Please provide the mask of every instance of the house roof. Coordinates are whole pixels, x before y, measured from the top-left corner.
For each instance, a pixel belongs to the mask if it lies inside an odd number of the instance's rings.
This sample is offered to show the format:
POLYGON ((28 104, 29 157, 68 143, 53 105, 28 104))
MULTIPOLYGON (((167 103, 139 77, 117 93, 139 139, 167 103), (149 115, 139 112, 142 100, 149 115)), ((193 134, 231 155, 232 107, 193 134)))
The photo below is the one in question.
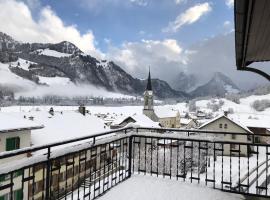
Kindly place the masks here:
POLYGON ((158 122, 155 122, 153 121, 148 117, 143 114, 135 114, 131 116, 127 116, 116 119, 113 123, 114 125, 118 125, 122 123, 129 118, 131 118, 136 122, 132 123, 142 127, 154 127, 158 128, 160 127, 158 122))
POLYGON ((186 125, 190 123, 192 120, 193 122, 193 119, 181 118, 180 123, 186 125))
POLYGON ((17 131, 27 130, 40 129, 44 127, 43 125, 36 123, 27 119, 22 118, 18 118, 10 115, 6 113, 0 113, 0 133, 12 132, 17 131))
POLYGON ((179 111, 169 107, 163 106, 158 106, 160 107, 155 107, 155 111, 156 115, 160 118, 163 118, 176 117, 179 112, 179 111))
POLYGON ((227 119, 238 126, 243 129, 249 133, 254 133, 247 128, 247 127, 243 125, 239 122, 237 122, 233 120, 222 114, 223 115, 220 115, 216 117, 211 120, 208 121, 199 127, 199 129, 200 129, 218 120, 218 119, 225 118, 227 119))
POLYGON ((235 14, 235 41, 236 61, 237 69, 242 70, 251 71, 259 74, 270 80, 270 75, 258 69, 254 68, 248 67, 251 63, 256 62, 270 61, 270 38, 268 37, 270 34, 270 15, 267 14, 270 12, 270 4, 269 0, 235 0, 234 12, 235 14))

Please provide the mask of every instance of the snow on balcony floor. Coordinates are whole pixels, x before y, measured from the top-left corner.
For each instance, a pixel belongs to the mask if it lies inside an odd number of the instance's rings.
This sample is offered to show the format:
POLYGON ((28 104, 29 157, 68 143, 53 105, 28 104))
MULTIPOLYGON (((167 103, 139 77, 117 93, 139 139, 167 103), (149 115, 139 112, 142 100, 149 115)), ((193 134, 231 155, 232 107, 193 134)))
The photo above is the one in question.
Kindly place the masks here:
POLYGON ((245 199, 243 196, 236 194, 229 193, 218 190, 211 189, 204 186, 200 186, 195 184, 186 183, 175 180, 166 179, 154 177, 147 176, 133 175, 131 178, 121 183, 113 188, 109 191, 103 196, 98 199, 101 200, 156 200, 177 200, 181 199, 192 200, 240 200, 245 199))

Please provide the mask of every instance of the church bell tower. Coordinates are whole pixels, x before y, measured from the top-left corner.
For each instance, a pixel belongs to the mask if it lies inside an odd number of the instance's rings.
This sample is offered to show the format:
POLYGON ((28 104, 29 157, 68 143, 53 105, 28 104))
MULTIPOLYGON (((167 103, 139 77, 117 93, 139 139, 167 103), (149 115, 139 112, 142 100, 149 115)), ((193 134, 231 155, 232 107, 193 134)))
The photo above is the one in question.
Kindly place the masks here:
POLYGON ((149 72, 148 77, 146 89, 144 93, 144 105, 143 114, 147 116, 154 121, 158 121, 158 117, 156 115, 154 111, 154 107, 153 94, 151 80, 150 68, 149 67, 149 72))

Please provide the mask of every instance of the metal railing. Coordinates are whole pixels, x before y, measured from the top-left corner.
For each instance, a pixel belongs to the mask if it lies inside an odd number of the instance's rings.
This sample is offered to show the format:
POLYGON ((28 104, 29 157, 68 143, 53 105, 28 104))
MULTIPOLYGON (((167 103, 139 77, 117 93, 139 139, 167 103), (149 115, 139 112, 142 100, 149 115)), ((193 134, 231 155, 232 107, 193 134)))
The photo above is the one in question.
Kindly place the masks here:
MULTIPOLYGON (((106 132, 98 134, 36 147, 31 147, 10 152, 0 153, 0 199, 95 199, 119 183, 127 179, 133 174, 141 174, 174 179, 199 184, 229 192, 266 197, 270 197, 269 149, 270 145, 255 142, 255 135, 248 133, 235 133, 200 130, 141 128, 134 128, 130 127, 106 132)), ((269 135, 261 134, 256 137, 269 137, 269 135)))

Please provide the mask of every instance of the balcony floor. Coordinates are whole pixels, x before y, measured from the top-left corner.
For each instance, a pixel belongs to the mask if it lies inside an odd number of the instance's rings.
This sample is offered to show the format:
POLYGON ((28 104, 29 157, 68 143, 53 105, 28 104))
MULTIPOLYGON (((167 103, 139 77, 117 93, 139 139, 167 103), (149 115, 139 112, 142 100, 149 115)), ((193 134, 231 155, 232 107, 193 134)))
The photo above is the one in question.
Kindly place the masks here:
POLYGON ((109 191, 103 196, 98 199, 101 200, 139 200, 137 199, 146 200, 178 200, 182 199, 193 200, 241 200, 246 199, 242 196, 237 194, 233 194, 212 189, 206 187, 174 180, 153 177, 149 176, 137 175, 133 175, 131 178, 121 183, 117 186, 113 188, 109 191))

